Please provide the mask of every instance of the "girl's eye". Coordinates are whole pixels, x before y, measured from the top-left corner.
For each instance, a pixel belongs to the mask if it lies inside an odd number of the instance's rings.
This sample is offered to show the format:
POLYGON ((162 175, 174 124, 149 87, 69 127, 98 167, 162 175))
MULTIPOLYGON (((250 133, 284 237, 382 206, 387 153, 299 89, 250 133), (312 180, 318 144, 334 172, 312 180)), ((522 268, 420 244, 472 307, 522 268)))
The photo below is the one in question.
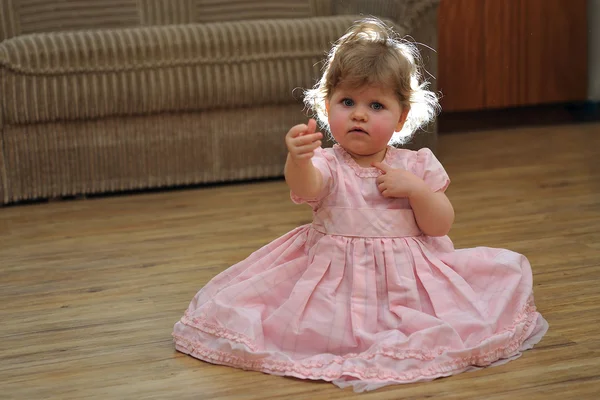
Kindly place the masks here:
POLYGON ((353 100, 348 98, 344 98, 342 101, 343 105, 349 107, 353 106, 354 104, 353 100))
POLYGON ((384 107, 381 103, 375 102, 371 104, 371 108, 375 110, 380 110, 384 108, 384 107))

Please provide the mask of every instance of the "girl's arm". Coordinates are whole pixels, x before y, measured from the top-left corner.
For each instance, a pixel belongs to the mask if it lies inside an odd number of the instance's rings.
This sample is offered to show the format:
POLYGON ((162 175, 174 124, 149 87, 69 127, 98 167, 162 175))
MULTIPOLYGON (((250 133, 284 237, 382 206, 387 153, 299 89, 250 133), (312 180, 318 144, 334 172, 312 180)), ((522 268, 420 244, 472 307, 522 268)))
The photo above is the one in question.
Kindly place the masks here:
POLYGON ((454 210, 447 196, 442 192, 435 192, 420 178, 408 171, 400 169, 395 169, 383 163, 373 163, 374 166, 382 171, 382 175, 379 176, 376 181, 379 190, 384 197, 408 198, 414 213, 416 221, 422 232, 429 236, 444 236, 449 232, 454 220, 454 210))
POLYGON ((446 195, 442 192, 433 192, 427 185, 423 184, 423 187, 415 191, 410 195, 409 200, 414 213, 416 221, 423 233, 430 236, 443 236, 448 234, 454 221, 455 214, 452 205, 446 195))
POLYGON ((302 198, 309 199, 317 197, 321 192, 323 188, 323 177, 319 170, 315 168, 311 160, 314 154, 314 150, 318 148, 321 144, 322 133, 318 132, 315 133, 316 123, 314 119, 310 119, 308 125, 302 124, 294 126, 286 135, 286 144, 288 149, 288 153, 284 172, 286 181, 291 191, 298 196, 302 198))

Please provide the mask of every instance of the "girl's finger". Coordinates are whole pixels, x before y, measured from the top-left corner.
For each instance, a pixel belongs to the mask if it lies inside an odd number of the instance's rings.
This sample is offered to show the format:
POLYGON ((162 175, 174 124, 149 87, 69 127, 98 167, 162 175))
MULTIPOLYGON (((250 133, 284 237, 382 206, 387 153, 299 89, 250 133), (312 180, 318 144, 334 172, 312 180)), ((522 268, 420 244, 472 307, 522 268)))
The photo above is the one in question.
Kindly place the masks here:
POLYGON ((297 154, 301 154, 314 151, 317 148, 321 145, 321 141, 317 141, 303 146, 299 146, 295 148, 295 153, 297 154))
POLYGON ((300 136, 310 135, 314 133, 316 129, 316 122, 313 118, 309 119, 308 123, 304 132, 302 132, 300 136))
POLYGON ((290 129, 289 134, 292 138, 295 138, 301 136, 303 132, 305 132, 308 128, 306 124, 298 124, 300 125, 296 125, 290 129))
POLYGON ((385 174, 393 169, 388 165, 382 162, 375 162, 371 164, 373 165, 372 166, 380 170, 380 171, 385 174))
POLYGON ((299 146, 308 144, 313 143, 313 142, 322 138, 322 134, 319 132, 308 135, 303 135, 294 139, 295 145, 299 146))

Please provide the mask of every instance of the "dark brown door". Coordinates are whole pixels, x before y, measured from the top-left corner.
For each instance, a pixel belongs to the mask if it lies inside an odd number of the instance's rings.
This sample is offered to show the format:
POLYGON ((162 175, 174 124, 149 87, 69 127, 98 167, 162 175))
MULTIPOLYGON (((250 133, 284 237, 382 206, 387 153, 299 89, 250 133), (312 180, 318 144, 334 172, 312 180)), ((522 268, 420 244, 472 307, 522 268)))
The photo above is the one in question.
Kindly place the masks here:
POLYGON ((587 45, 586 0, 442 0, 440 5, 439 24, 439 87, 443 94, 442 104, 444 111, 456 111, 519 106, 585 100, 587 93, 587 45))
POLYGON ((480 109, 484 107, 484 60, 482 51, 484 43, 483 19, 484 1, 478 0, 441 0, 438 18, 438 87, 442 94, 441 104, 444 111, 458 111, 474 109, 480 109))

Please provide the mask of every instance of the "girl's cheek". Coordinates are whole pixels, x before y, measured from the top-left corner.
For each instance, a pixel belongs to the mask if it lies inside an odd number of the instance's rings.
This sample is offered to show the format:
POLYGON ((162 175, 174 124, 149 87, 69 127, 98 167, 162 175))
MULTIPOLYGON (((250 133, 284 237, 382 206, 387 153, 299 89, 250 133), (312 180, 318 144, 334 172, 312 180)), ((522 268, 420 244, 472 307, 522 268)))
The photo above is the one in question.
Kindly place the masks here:
POLYGON ((330 126, 332 130, 335 130, 342 125, 343 125, 344 120, 343 115, 342 115, 339 113, 335 113, 329 121, 330 126))
POLYGON ((392 118, 381 118, 375 120, 374 123, 375 128, 379 131, 386 132, 390 130, 394 130, 396 126, 392 118))
POLYGON ((379 120, 373 122, 373 130, 377 132, 377 133, 381 133, 386 130, 386 126, 389 124, 387 124, 383 121, 379 120))

